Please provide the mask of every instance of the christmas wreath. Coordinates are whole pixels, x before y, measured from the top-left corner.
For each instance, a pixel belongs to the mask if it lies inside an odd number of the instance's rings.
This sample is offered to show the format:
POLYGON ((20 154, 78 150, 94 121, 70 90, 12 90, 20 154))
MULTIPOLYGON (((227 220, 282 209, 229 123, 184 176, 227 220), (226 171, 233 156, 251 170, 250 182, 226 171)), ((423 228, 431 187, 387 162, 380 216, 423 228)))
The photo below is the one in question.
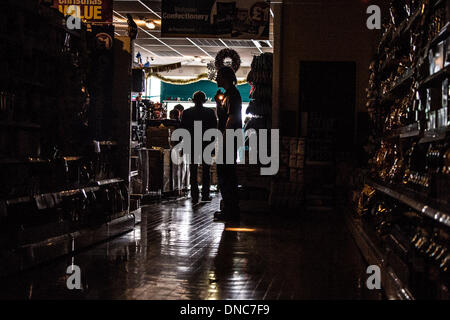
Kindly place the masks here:
POLYGON ((223 67, 225 66, 229 66, 235 71, 233 72, 237 72, 240 67, 241 63, 241 59, 239 55, 235 50, 227 48, 225 48, 218 52, 215 59, 215 64, 216 70, 218 70, 223 67), (225 61, 226 57, 231 59, 231 64, 226 64, 225 61))

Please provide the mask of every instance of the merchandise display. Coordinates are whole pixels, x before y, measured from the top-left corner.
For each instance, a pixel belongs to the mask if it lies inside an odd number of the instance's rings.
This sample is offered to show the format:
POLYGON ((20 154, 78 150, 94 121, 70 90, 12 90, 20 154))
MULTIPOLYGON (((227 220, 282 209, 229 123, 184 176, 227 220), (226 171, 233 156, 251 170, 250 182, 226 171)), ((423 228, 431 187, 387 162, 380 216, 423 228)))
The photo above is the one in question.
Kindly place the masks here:
POLYGON ((376 58, 371 65, 368 92, 368 108, 374 124, 377 149, 369 164, 370 170, 364 189, 358 199, 358 210, 364 231, 380 253, 385 269, 389 269, 390 275, 385 276, 388 283, 388 293, 394 296, 398 294, 403 298, 449 299, 450 227, 450 179, 446 167, 449 146, 448 95, 448 38, 450 15, 446 1, 424 1, 392 1, 390 9, 392 18, 381 40, 376 58), (394 285, 392 274, 399 279, 394 285))
POLYGON ((130 178, 131 182, 131 188, 130 193, 133 201, 140 201, 146 199, 160 199, 166 195, 184 195, 188 185, 187 166, 185 161, 181 161, 181 164, 175 165, 170 159, 170 153, 174 144, 170 141, 171 133, 178 127, 179 123, 175 120, 166 119, 167 115, 167 104, 156 103, 146 99, 141 98, 142 91, 132 104, 133 117, 132 126, 132 165, 130 178))
POLYGON ((42 4, 38 0, 2 1, 0 10, 0 41, 7 44, 0 46, 0 63, 2 72, 0 76, 0 161, 1 165, 0 176, 2 183, 0 190, 0 232, 5 241, 1 241, 0 254, 1 258, 0 275, 26 268, 56 256, 70 253, 69 234, 78 234, 72 238, 80 247, 104 240, 117 232, 128 230, 134 226, 134 218, 129 213, 128 185, 123 177, 117 154, 122 147, 111 130, 116 124, 110 114, 116 111, 111 107, 112 69, 112 50, 98 45, 96 37, 102 31, 105 35, 112 30, 109 26, 96 27, 89 31, 83 23, 80 30, 69 30, 63 22, 63 15, 56 10, 42 4), (45 254, 39 251, 42 245, 50 250, 45 254), (118 220, 122 221, 119 227, 111 228, 118 220), (94 235, 88 235, 88 230, 98 230, 94 235), (110 225, 112 232, 104 232, 110 225), (61 246, 65 247, 64 252, 59 251, 61 246))
POLYGON ((264 53, 258 56, 254 56, 251 66, 251 70, 247 76, 247 81, 251 86, 250 98, 251 100, 246 111, 251 117, 244 128, 249 129, 256 129, 270 128, 272 119, 272 74, 273 54, 269 53, 264 53))
POLYGON ((269 204, 274 207, 283 207, 292 209, 301 208, 304 204, 304 178, 305 156, 305 139, 301 138, 285 137, 281 137, 280 152, 280 166, 279 171, 275 179, 272 180, 271 192, 269 199, 269 204))
POLYGON ((281 319, 298 312, 298 303, 292 302, 293 309, 276 307, 274 300, 450 300, 450 0, 326 1, 213 0, 0 0, 0 300, 152 300, 163 310, 151 309, 150 316, 161 313, 167 319, 246 317, 281 319), (179 306, 172 308, 157 300, 172 300, 179 306), (224 306, 221 300, 234 301, 224 306))

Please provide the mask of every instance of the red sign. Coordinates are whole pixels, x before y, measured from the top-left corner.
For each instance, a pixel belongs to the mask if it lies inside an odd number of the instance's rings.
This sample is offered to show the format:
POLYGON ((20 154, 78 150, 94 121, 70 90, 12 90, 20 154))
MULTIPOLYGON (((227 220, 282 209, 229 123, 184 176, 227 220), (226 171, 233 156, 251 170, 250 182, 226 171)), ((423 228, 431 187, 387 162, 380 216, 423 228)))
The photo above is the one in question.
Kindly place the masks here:
POLYGON ((65 15, 69 15, 67 14, 78 16, 85 22, 92 23, 112 23, 112 12, 113 8, 112 4, 113 0, 54 0, 53 7, 57 8, 59 11, 65 15), (70 6, 74 6, 77 8, 75 10, 71 10, 70 6))

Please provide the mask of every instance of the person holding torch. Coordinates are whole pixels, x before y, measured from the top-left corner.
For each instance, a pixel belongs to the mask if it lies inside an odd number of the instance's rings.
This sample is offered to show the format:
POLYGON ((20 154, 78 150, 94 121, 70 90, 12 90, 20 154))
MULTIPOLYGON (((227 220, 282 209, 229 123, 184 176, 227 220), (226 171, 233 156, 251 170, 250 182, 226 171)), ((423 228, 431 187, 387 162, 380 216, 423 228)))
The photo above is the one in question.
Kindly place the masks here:
POLYGON ((226 89, 224 94, 219 88, 214 98, 216 102, 217 107, 218 125, 218 129, 222 132, 224 139, 223 147, 224 163, 217 165, 218 182, 223 202, 223 209, 214 214, 214 219, 218 221, 234 221, 239 220, 240 216, 239 202, 236 171, 236 151, 233 163, 226 163, 226 144, 225 133, 226 129, 242 129, 242 117, 241 113, 242 105, 242 98, 236 86, 237 80, 235 73, 231 67, 226 66, 219 69, 217 75, 216 79, 218 87, 226 89))

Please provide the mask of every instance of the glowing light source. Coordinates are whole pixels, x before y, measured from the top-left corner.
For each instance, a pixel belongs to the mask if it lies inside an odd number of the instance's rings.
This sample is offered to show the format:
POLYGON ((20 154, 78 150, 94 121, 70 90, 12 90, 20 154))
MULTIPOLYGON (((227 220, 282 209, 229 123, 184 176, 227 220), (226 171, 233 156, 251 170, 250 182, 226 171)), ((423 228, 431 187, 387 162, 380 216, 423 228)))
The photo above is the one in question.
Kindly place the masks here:
POLYGON ((257 229, 249 228, 225 228, 225 231, 240 232, 255 232, 256 230, 257 229))

